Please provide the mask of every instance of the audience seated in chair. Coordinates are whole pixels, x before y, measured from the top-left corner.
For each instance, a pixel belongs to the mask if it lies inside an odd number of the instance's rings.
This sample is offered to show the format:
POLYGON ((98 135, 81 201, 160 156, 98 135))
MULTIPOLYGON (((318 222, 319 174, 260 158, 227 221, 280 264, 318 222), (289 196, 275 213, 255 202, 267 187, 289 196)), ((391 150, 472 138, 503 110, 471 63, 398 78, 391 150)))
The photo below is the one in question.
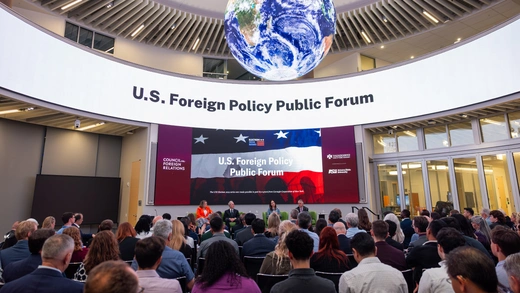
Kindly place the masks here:
POLYGON ((520 293, 520 253, 515 253, 510 255, 509 255, 506 259, 503 267, 507 274, 509 278, 509 284, 512 292, 515 293, 520 293))
POLYGON ((309 229, 311 226, 311 217, 309 213, 307 212, 300 212, 298 215, 298 224, 300 231, 302 231, 306 233, 313 239, 314 247, 314 252, 317 252, 319 249, 319 238, 317 234, 313 232, 312 233, 309 229))
POLYGON ((73 226, 73 227, 66 228, 62 233, 63 234, 68 235, 72 238, 73 238, 75 244, 74 251, 73 256, 72 254, 71 262, 83 262, 88 252, 88 248, 84 247, 81 238, 81 234, 79 229, 73 226))
POLYGON ((266 237, 264 233, 265 231, 265 224, 264 220, 257 218, 252 223, 251 227, 253 234, 254 232, 254 237, 246 242, 243 246, 242 252, 243 256, 264 257, 266 256, 266 254, 274 250, 276 244, 271 240, 266 237))
POLYGON ((91 270, 96 266, 103 262, 110 260, 119 260, 119 248, 114 234, 110 231, 101 231, 94 237, 91 245, 83 263, 81 263, 77 271, 74 276, 74 280, 84 282, 86 281, 91 270))
POLYGON ((192 257, 192 251, 191 247, 187 243, 187 239, 186 241, 184 226, 182 222, 176 219, 171 221, 172 223, 172 236, 168 244, 169 247, 173 249, 181 252, 187 259, 192 257))
POLYGON ((502 226, 496 226, 491 233, 491 249, 493 254, 498 258, 498 262, 496 266, 496 272, 499 284, 500 291, 506 292, 511 290, 509 286, 508 277, 506 272, 503 266, 505 262, 506 257, 512 254, 520 252, 520 236, 515 232, 509 229, 502 226))
POLYGON ((213 232, 213 236, 207 240, 203 242, 199 247, 197 253, 197 259, 203 257, 201 258, 206 258, 206 253, 212 244, 218 241, 224 241, 230 243, 235 250, 238 257, 239 253, 239 249, 236 242, 226 237, 224 233, 224 224, 222 218, 217 216, 212 218, 210 222, 210 227, 213 232))
POLYGON ((352 250, 350 244, 350 240, 346 235, 347 231, 345 226, 343 223, 338 221, 339 222, 334 223, 333 227, 335 230, 338 238, 339 244, 339 248, 346 254, 352 254, 352 250))
POLYGON ((372 223, 372 228, 370 232, 375 241, 375 245, 377 249, 376 255, 381 262, 390 266, 400 271, 406 270, 407 266, 405 258, 403 251, 402 251, 391 246, 384 240, 389 236, 388 229, 388 225, 385 221, 377 220, 372 223))
POLYGON ((242 230, 236 232, 235 235, 235 240, 238 245, 239 246, 243 246, 243 244, 252 238, 253 238, 253 234, 251 228, 251 224, 256 218, 255 214, 251 213, 247 213, 245 216, 245 224, 246 224, 242 230))
POLYGON ((449 256, 446 263, 447 271, 452 287, 455 292, 473 292, 477 293, 492 292, 497 292, 498 281, 493 262, 489 257, 479 250, 472 247, 464 246, 457 248, 450 252, 449 256))
POLYGON ((280 236, 276 245, 274 251, 268 253, 265 258, 260 269, 260 273, 272 275, 284 275, 288 274, 291 269, 291 265, 288 254, 288 249, 286 245, 285 239, 288 233, 292 231, 297 229, 297 226, 289 220, 281 221, 278 233, 280 236))
MULTIPOLYGON (((320 234, 320 239, 319 248, 318 252, 313 254, 310 260, 310 267, 316 271, 325 272, 338 273, 342 273, 348 270, 349 268, 347 256, 339 247, 339 242, 336 233, 335 229, 331 227, 325 227, 320 234)), ((337 223, 335 224, 344 225, 341 223, 337 223)))
MULTIPOLYGON (((120 293, 139 292, 139 282, 136 274, 124 261, 105 261, 92 270, 86 283, 84 293, 97 293, 101 292, 106 293, 120 293)), ((150 290, 145 292, 151 292, 150 290)))
POLYGON ((358 228, 359 220, 358 216, 354 213, 349 213, 346 215, 347 231, 346 236, 351 239, 352 239, 352 237, 358 233, 366 233, 366 231, 358 228))
POLYGON ((17 241, 13 246, 6 249, 0 250, 0 261, 2 268, 6 268, 10 263, 24 259, 30 256, 31 252, 29 250, 28 239, 33 232, 37 230, 37 226, 34 222, 30 221, 22 221, 16 229, 15 234, 17 241))
POLYGON ((139 239, 135 237, 137 234, 134 228, 127 222, 122 222, 118 227, 116 234, 116 239, 119 245, 120 257, 123 261, 132 261, 134 257, 135 251, 135 245, 139 239))

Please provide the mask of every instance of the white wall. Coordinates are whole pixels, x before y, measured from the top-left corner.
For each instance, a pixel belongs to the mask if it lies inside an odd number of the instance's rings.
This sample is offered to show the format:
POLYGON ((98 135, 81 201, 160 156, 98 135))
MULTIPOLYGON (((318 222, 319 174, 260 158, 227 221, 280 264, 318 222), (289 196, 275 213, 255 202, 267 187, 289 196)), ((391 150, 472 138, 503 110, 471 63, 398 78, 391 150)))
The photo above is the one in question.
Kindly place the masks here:
MULTIPOLYGON (((63 18, 59 16, 52 15, 40 8, 40 9, 35 8, 33 9, 27 9, 16 6, 16 2, 13 6, 13 10, 40 26, 58 35, 63 36, 65 29, 65 22, 63 18)), ((25 8, 33 8, 28 6, 25 8)), ((30 5, 29 3, 24 5, 30 5)))

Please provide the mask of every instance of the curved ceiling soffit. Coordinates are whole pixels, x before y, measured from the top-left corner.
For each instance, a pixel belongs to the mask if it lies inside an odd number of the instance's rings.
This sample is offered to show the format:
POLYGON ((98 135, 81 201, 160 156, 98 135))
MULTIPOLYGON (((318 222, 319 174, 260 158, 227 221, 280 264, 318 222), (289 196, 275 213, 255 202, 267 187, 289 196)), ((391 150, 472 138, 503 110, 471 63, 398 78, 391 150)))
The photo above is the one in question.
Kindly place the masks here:
MULTIPOLYGON (((185 11, 151 0, 101 0, 93 1, 83 0, 77 4, 77 0, 26 0, 42 6, 52 11, 100 31, 156 46, 184 52, 212 56, 231 56, 225 37, 223 19, 205 16, 185 11)), ((451 21, 462 19, 503 1, 504 0, 383 0, 337 14, 337 30, 331 50, 332 53, 338 53, 402 39, 440 27, 451 21)), ((351 6, 359 2, 351 1, 351 6)), ((168 0, 158 0, 164 2, 168 0)))

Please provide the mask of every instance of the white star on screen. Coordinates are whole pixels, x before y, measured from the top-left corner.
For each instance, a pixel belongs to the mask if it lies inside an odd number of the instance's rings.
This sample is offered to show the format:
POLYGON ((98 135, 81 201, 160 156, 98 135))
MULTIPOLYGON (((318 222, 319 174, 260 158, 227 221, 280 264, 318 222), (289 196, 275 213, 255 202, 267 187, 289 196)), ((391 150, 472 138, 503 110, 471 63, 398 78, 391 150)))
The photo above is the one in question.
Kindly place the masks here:
POLYGON ((247 137, 249 136, 243 136, 241 133, 239 137, 235 137, 233 138, 237 140, 236 143, 241 142, 241 141, 245 143, 247 143, 245 139, 249 138, 247 137))
POLYGON ((194 138, 195 142, 195 144, 200 142, 204 144, 205 144, 205 140, 209 138, 207 137, 203 137, 202 133, 201 136, 196 138, 194 138))
POLYGON ((277 139, 283 138, 287 139, 287 136, 286 135, 290 132, 282 132, 281 130, 277 133, 275 133, 273 134, 277 136, 277 139))
POLYGON ((320 138, 321 136, 321 129, 319 130, 315 130, 314 132, 318 133, 320 138))

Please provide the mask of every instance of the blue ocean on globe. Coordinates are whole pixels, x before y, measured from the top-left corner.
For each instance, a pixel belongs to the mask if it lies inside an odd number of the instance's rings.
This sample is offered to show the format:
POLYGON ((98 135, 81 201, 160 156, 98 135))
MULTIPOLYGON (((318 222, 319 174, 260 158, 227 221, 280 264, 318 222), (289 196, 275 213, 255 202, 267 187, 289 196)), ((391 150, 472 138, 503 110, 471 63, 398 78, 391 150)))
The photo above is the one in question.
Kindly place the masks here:
POLYGON ((336 27, 336 14, 333 2, 329 0, 230 0, 227 5, 225 16, 225 32, 228 45, 233 56, 249 72, 265 79, 275 81, 291 80, 302 76, 314 69, 326 55, 331 47, 336 27))

